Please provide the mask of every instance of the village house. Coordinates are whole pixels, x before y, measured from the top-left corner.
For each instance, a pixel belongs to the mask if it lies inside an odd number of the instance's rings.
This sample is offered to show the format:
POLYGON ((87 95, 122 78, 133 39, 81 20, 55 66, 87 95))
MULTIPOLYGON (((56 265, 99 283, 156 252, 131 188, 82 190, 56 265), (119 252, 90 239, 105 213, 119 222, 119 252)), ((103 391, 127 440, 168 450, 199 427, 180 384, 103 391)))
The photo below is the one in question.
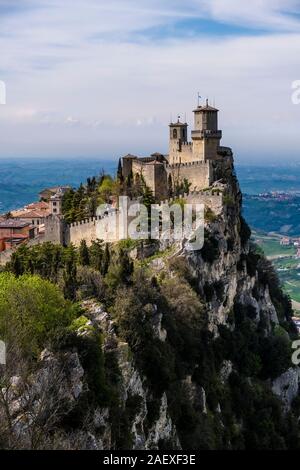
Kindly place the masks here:
POLYGON ((59 186, 47 188, 43 190, 39 193, 39 197, 41 201, 46 201, 47 203, 50 199, 52 195, 53 197, 59 191, 65 192, 69 189, 71 189, 69 185, 68 187, 67 185, 65 186, 59 186))
POLYGON ((8 219, 4 219, 0 221, 0 251, 4 251, 17 246, 35 237, 34 229, 31 223, 23 220, 18 220, 10 218, 8 219))
POLYGON ((35 229, 35 234, 37 235, 45 231, 45 222, 46 218, 50 215, 50 207, 49 203, 42 201, 38 202, 32 203, 26 206, 22 209, 11 211, 11 217, 17 220, 23 220, 30 223, 35 229))

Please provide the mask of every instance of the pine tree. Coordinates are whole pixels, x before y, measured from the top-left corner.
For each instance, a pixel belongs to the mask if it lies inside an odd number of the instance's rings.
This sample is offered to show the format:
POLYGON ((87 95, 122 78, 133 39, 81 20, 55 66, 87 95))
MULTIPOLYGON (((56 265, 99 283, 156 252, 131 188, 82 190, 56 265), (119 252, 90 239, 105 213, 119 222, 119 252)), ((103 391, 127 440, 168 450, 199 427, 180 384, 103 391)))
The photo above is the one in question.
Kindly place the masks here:
POLYGON ((89 250, 90 259, 90 263, 92 267, 100 272, 101 272, 102 268, 103 256, 102 240, 95 240, 97 241, 93 241, 89 250))
POLYGON ((150 210, 151 206, 151 205, 155 203, 155 198, 154 198, 152 190, 147 186, 145 184, 143 192, 143 204, 147 207, 148 211, 150 210))
POLYGON ((108 243, 106 243, 103 258, 101 268, 101 273, 104 277, 107 273, 109 268, 110 260, 110 253, 108 243))
POLYGON ((89 255, 89 251, 85 240, 81 240, 80 246, 79 249, 79 263, 83 266, 88 266, 90 263, 89 255))
POLYGON ((122 167, 121 158, 120 158, 118 163, 117 178, 120 183, 121 184, 122 184, 124 180, 123 176, 122 167))
POLYGON ((131 279, 131 275, 132 275, 134 270, 134 266, 133 262, 129 257, 128 253, 125 250, 121 249, 119 255, 120 276, 120 280, 125 284, 129 284, 131 279))
POLYGON ((10 267, 11 265, 11 270, 17 277, 23 274, 24 273, 24 269, 23 265, 22 260, 18 252, 18 251, 14 253, 13 253, 11 258, 10 267))
POLYGON ((77 278, 76 280, 77 272, 77 265, 76 267, 77 256, 75 246, 71 245, 65 249, 65 269, 63 274, 64 282, 64 294, 66 299, 74 300, 76 296, 77 278))

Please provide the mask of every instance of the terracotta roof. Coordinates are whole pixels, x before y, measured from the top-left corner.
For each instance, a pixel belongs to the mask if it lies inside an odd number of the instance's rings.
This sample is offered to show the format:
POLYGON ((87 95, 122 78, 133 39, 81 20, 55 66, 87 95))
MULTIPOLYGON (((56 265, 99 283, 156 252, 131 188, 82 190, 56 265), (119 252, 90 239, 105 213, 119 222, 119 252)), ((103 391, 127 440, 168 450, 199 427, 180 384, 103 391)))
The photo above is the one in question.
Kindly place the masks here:
POLYGON ((29 219, 36 218, 44 218, 48 215, 50 215, 50 210, 45 211, 37 210, 30 210, 32 211, 27 211, 19 212, 13 216, 16 218, 23 219, 24 219, 31 218, 29 219))
POLYGON ((1 221, 0 222, 0 228, 23 228, 30 225, 30 223, 26 221, 24 221, 13 219, 5 219, 1 221))
POLYGON ((39 201, 41 202, 36 202, 29 204, 25 206, 26 209, 35 210, 45 210, 49 209, 49 205, 48 203, 44 201, 39 201))

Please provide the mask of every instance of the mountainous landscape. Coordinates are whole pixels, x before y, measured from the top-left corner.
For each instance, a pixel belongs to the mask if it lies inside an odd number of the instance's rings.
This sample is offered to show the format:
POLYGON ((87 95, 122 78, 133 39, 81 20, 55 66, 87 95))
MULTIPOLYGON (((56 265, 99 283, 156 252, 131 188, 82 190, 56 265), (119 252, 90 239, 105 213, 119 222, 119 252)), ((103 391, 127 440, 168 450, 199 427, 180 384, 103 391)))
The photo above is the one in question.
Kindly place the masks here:
POLYGON ((189 252, 174 242, 151 247, 140 249, 139 242, 123 241, 111 246, 95 242, 89 248, 82 242, 79 248, 47 244, 30 248, 20 247, 0 276, 0 335, 7 340, 12 337, 0 400, 2 446, 11 448, 162 449, 247 449, 298 448, 298 368, 291 364, 291 341, 297 337, 289 299, 283 294, 272 266, 250 241, 250 230, 241 214, 241 193, 232 168, 223 175, 225 193, 223 210, 217 217, 207 213, 204 247, 200 251, 189 252))
MULTIPOLYGON (((47 465, 90 466, 189 465, 211 466, 217 458, 223 467, 228 459, 241 458, 241 464, 261 462, 262 451, 266 451, 270 466, 272 451, 281 451, 286 465, 288 451, 300 450, 300 145, 299 121, 300 99, 299 58, 300 36, 300 2, 296 0, 184 0, 75 0, 0 0, 1 37, 0 100, 0 443, 2 464, 47 465)), ((279 452, 273 454, 278 463, 279 452)))

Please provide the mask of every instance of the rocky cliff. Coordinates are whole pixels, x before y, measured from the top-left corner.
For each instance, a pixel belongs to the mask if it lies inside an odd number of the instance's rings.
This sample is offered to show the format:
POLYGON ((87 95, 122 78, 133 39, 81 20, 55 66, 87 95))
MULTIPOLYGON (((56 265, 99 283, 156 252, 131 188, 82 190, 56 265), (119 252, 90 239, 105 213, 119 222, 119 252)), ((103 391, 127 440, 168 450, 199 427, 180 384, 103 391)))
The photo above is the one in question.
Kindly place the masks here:
POLYGON ((30 448, 145 449, 192 449, 299 448, 298 416, 300 411, 298 394, 299 370, 291 364, 291 340, 296 337, 289 300, 283 295, 272 267, 250 241, 250 231, 241 214, 242 196, 232 167, 219 169, 218 187, 223 193, 223 210, 217 215, 210 210, 206 215, 204 247, 194 252, 173 246, 163 247, 152 257, 135 260, 135 266, 122 285, 114 283, 111 275, 109 288, 99 296, 81 301, 81 314, 69 332, 52 343, 51 350, 43 350, 36 369, 26 381, 21 375, 11 376, 2 391, 7 398, 11 434, 10 439, 20 447, 30 448), (38 432, 40 423, 44 423, 44 435, 38 432))

